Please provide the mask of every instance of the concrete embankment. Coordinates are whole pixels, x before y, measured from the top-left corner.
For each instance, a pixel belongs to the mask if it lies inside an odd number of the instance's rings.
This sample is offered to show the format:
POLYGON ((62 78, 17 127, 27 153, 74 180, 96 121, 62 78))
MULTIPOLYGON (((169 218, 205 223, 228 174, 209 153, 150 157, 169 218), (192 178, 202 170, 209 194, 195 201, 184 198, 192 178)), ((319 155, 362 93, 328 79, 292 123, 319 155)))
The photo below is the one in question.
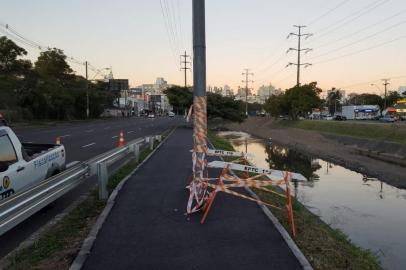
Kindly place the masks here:
POLYGON ((240 124, 236 123, 228 123, 223 126, 230 130, 246 132, 254 136, 266 139, 271 138, 275 142, 286 146, 329 161, 340 165, 371 177, 375 177, 399 188, 406 188, 406 146, 401 144, 394 143, 381 140, 375 140, 352 137, 306 130, 296 128, 282 127, 276 125, 274 121, 268 118, 251 118, 240 124))

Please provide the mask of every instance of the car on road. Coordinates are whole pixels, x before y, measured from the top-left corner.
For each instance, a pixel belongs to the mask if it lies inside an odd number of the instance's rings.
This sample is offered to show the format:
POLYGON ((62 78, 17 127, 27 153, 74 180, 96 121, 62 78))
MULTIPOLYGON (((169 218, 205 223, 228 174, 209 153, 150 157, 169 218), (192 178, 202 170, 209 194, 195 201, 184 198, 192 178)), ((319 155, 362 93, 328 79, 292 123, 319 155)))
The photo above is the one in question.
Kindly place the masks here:
POLYGON ((170 117, 174 117, 175 115, 175 113, 173 112, 169 112, 168 115, 170 117))
POLYGON ((380 118, 379 121, 384 122, 395 122, 395 118, 391 116, 384 116, 380 118))
POLYGON ((155 114, 151 114, 153 113, 149 114, 148 113, 148 118, 155 118, 155 114))
POLYGON ((348 119, 344 116, 340 115, 335 115, 333 118, 333 120, 338 121, 344 121, 348 119))
POLYGON ((10 127, 0 127, 0 200, 4 199, 11 196, 16 193, 23 191, 43 180, 64 170, 66 165, 66 155, 64 146, 59 144, 45 144, 21 143, 16 135, 10 127))
POLYGON ((8 124, 6 120, 2 114, 0 112, 0 126, 7 126, 8 124))
POLYGON ((325 120, 330 120, 328 121, 333 120, 333 117, 331 115, 327 115, 325 118, 325 120))

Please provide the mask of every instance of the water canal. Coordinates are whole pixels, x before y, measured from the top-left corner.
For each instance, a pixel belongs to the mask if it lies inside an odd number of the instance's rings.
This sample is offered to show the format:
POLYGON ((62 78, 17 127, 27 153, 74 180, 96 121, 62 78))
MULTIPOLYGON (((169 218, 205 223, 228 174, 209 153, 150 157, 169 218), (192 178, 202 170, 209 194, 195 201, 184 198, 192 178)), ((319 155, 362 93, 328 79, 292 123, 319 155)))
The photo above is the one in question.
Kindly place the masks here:
POLYGON ((296 184, 293 191, 296 197, 311 211, 332 227, 340 229, 347 234, 354 243, 379 255, 382 264, 385 269, 406 269, 406 191, 389 185, 375 178, 371 178, 315 157, 310 157, 299 152, 264 141, 253 138, 248 134, 240 132, 219 132, 220 136, 229 140, 237 151, 248 151, 255 156, 251 161, 255 166, 266 168, 272 168, 299 172, 308 178, 309 182, 296 184))

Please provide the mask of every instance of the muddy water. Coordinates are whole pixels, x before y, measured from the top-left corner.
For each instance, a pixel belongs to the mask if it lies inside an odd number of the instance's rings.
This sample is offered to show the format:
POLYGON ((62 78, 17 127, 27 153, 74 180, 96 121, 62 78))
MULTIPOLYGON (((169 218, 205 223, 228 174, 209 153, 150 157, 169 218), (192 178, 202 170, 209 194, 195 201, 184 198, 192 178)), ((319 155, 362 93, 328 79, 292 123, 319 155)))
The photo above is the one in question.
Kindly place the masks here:
POLYGON ((260 140, 253 139, 248 134, 239 132, 221 132, 219 135, 230 140, 236 150, 241 151, 248 151, 256 156, 250 161, 258 167, 297 171, 301 173, 308 178, 308 182, 295 185, 293 194, 310 210, 331 226, 340 229, 346 233, 354 243, 379 255, 381 262, 385 269, 406 269, 406 190, 402 190, 386 184, 375 178, 371 178, 323 160, 309 157, 301 153, 260 140))

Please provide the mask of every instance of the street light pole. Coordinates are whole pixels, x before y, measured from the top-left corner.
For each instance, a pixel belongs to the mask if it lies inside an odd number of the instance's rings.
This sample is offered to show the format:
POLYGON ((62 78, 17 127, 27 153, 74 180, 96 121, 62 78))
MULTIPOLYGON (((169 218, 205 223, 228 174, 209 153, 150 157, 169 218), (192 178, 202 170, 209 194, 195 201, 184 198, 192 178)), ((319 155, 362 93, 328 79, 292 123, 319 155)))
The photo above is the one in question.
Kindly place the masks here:
POLYGON ((88 119, 90 117, 89 100, 89 95, 88 78, 88 63, 89 62, 85 61, 85 65, 86 73, 85 71, 86 77, 86 115, 88 119))

